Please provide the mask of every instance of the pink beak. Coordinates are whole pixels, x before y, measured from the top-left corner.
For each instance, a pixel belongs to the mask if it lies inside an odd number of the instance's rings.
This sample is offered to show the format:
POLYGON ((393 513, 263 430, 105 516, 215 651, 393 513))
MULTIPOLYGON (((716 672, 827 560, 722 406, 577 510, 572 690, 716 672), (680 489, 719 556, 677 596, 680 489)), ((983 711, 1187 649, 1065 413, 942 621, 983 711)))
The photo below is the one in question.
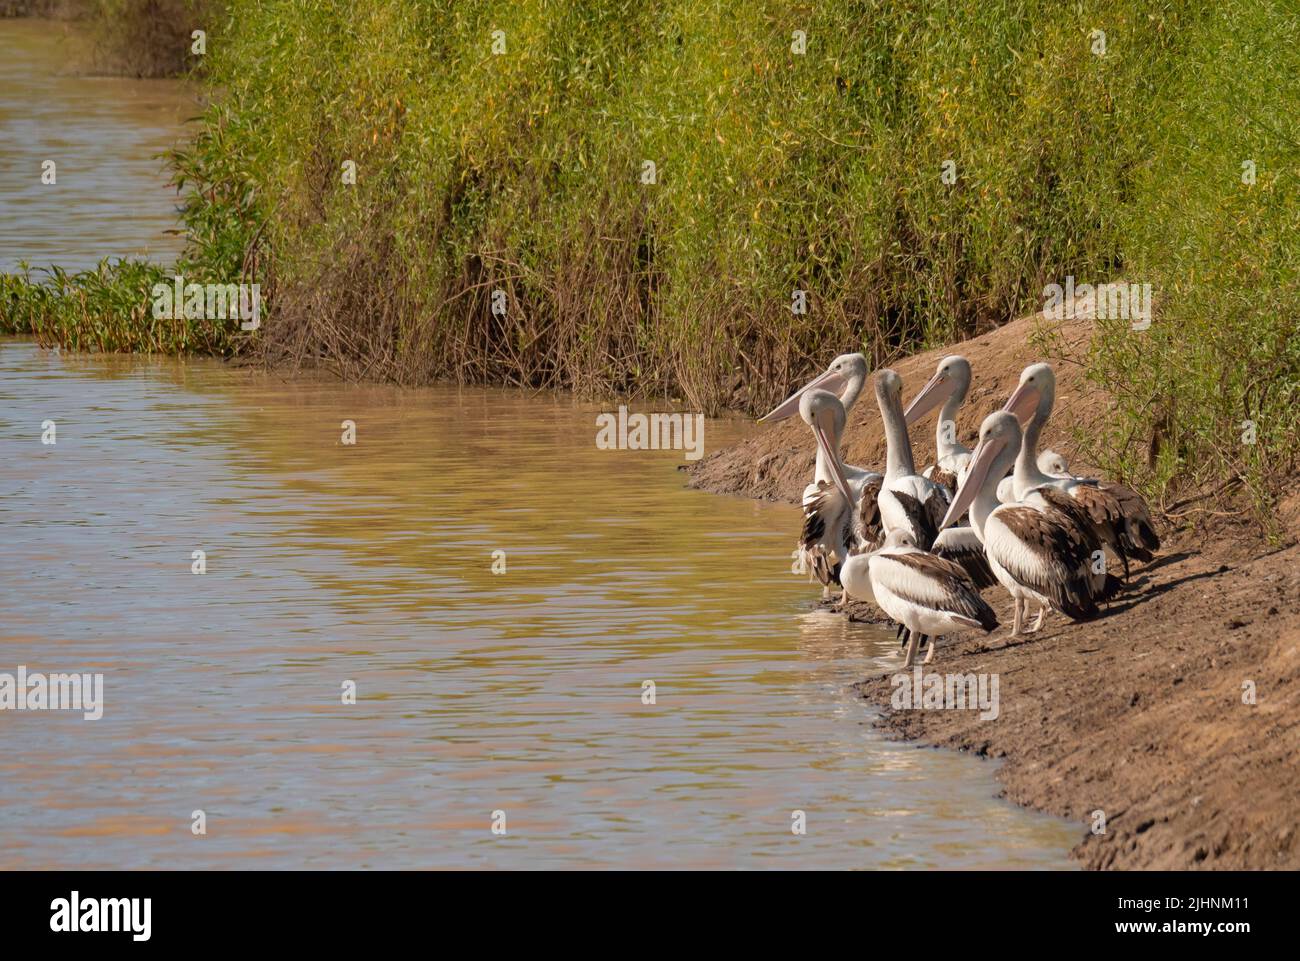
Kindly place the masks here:
POLYGON ((830 467, 833 481, 845 498, 847 504, 852 510, 854 499, 838 453, 834 448, 826 431, 819 424, 814 424, 813 428, 815 437, 818 445, 822 450, 830 467))
POLYGON ((1036 414, 1041 393, 1038 388, 1027 383, 1021 383, 1013 393, 1004 406, 1003 410, 1010 412, 1015 416, 1023 429, 1036 414))
POLYGON ((956 387, 956 381, 947 379, 937 372, 912 401, 905 412, 904 417, 907 426, 911 426, 952 395, 956 387))
POLYGON ((995 438, 989 445, 982 441, 977 445, 972 457, 971 467, 965 482, 958 491, 943 520, 940 525, 940 530, 945 529, 965 512, 983 487, 994 462, 1005 447, 1007 442, 1005 438, 995 438))
POLYGON ((828 370, 803 386, 775 408, 759 420, 759 422, 777 422, 788 418, 798 412, 800 397, 809 390, 815 388, 821 388, 837 394, 845 386, 845 378, 837 372, 828 370))

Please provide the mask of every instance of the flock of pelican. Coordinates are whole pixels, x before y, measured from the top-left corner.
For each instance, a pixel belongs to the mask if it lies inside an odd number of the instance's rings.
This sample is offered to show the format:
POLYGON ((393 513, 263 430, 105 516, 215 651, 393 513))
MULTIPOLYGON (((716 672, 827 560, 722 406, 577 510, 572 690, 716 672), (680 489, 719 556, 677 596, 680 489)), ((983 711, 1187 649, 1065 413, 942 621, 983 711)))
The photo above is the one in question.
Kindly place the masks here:
POLYGON ((939 638, 967 629, 995 630, 999 621, 979 591, 999 583, 1014 599, 1012 636, 1038 631, 1050 609, 1075 620, 1092 619, 1128 578, 1131 560, 1149 561, 1160 544, 1146 501, 1127 486, 1072 475, 1064 458, 1051 451, 1038 452, 1039 438, 1055 404, 1055 374, 1048 363, 1027 366, 1005 406, 984 419, 973 451, 959 443, 955 418, 971 387, 971 364, 962 356, 944 357, 929 381, 904 409, 902 379, 891 369, 877 371, 873 384, 887 445, 884 474, 844 463, 840 450, 847 417, 868 383, 868 365, 863 354, 845 354, 760 420, 773 423, 798 413, 812 431, 816 446, 815 476, 804 492, 800 554, 828 597, 834 585, 842 588, 839 607, 850 598, 873 601, 893 621, 906 648, 904 667, 911 667, 920 648, 929 644, 924 663, 932 662, 939 638), (942 404, 936 430, 936 463, 917 473, 907 430, 942 404), (1108 563, 1122 566, 1123 580, 1107 571, 1108 563), (1035 605, 1038 611, 1031 627, 1024 623, 1035 605))

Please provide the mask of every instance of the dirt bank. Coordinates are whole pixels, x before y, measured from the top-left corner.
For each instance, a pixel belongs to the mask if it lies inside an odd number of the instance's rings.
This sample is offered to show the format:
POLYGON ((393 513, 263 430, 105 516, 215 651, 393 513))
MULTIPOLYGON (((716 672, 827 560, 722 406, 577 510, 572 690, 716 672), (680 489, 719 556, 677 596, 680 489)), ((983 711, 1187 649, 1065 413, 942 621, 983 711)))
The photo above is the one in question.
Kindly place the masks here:
MULTIPOLYGON (((941 672, 999 674, 1000 717, 982 722, 974 711, 890 711, 890 676, 869 677, 858 685, 862 696, 886 710, 877 725, 892 735, 1006 760, 998 774, 1011 801, 1079 821, 1081 842, 1072 853, 1087 868, 1300 868, 1300 545, 1299 493, 1283 503, 1282 517, 1290 536, 1284 547, 1265 545, 1252 524, 1218 516, 1195 532, 1164 525, 1165 548, 1155 562, 1136 572, 1130 589, 1096 621, 1081 625, 1053 615, 1038 635, 1008 643, 1005 626, 987 638, 964 634, 941 647, 934 666, 941 672), (1106 834, 1091 834, 1095 811, 1104 811, 1106 834), (1254 687, 1254 704, 1242 701, 1248 687, 1254 687)), ((696 487, 769 499, 795 501, 811 473, 813 456, 806 427, 796 419, 701 462, 692 476, 696 487)), ((912 396, 944 353, 962 352, 972 360, 976 381, 958 424, 964 442, 971 446, 979 419, 1008 395, 1024 365, 1039 358, 1029 341, 1035 320, 1024 319, 951 349, 914 356, 895 364, 912 396)), ((1107 397, 1084 384, 1078 366, 1058 363, 1058 410, 1086 423, 1108 409, 1107 397)), ((852 417, 845 447, 850 463, 883 464, 883 441, 874 405, 868 397, 852 417)), ((913 437, 918 464, 930 462, 933 423, 926 422, 926 436, 913 437)), ((1006 625, 1010 623, 1010 598, 999 587, 985 592, 1006 625)), ((1064 330, 1075 349, 1087 342, 1089 322, 1073 321, 1064 330)), ((1049 426, 1044 442, 1072 456, 1060 433, 1049 426)), ((874 619, 878 612, 862 604, 853 614, 874 619)))

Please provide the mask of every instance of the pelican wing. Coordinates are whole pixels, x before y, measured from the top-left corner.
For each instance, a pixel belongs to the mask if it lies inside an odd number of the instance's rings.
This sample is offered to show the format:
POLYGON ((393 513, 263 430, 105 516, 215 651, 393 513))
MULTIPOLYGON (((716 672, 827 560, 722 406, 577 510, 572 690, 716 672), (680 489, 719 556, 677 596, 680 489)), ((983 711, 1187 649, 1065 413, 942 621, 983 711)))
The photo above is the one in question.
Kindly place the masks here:
POLYGON ((1078 529, 1079 536, 1091 541, 1090 550, 1100 549, 1103 543, 1112 543, 1116 540, 1109 522, 1098 518, 1088 503, 1067 493, 1059 487, 1048 485, 1028 491, 1024 502, 1048 512, 1060 515, 1059 520, 1078 529))
POLYGON ((803 500, 804 520, 800 535, 798 548, 812 575, 823 585, 839 584, 839 566, 845 558, 835 556, 849 541, 851 517, 844 507, 843 496, 833 484, 824 481, 805 487, 803 500))
POLYGON ((828 534, 846 532, 844 538, 837 538, 829 543, 838 543, 842 540, 847 540, 847 532, 850 518, 844 508, 844 497, 831 482, 822 481, 805 488, 802 505, 805 516, 800 536, 800 545, 807 550, 817 544, 828 545, 828 534))
POLYGON ((1065 523, 1061 518, 1029 506, 1014 505, 997 508, 989 517, 984 528, 985 544, 989 557, 1018 583, 1047 598, 1056 609, 1077 620, 1095 617, 1098 613, 1091 574, 1091 565, 1094 543, 1077 525, 1065 523))
POLYGON ((824 586, 838 583, 838 577, 840 565, 832 561, 824 547, 819 544, 807 549, 807 562, 811 573, 816 580, 824 586))
POLYGON ((932 553, 938 557, 958 563, 977 589, 989 588, 998 582, 988 562, 984 547, 973 528, 965 526, 950 528, 941 532, 936 538, 932 547, 932 553))
POLYGON ((1130 488, 1120 484, 1100 483, 1099 489, 1113 497, 1118 505, 1123 521, 1122 529, 1124 546, 1129 553, 1144 561, 1152 560, 1151 551, 1159 549, 1160 543, 1148 505, 1142 496, 1130 488))
POLYGON ((879 474, 869 474, 864 480, 853 522, 853 541, 857 551, 869 551, 878 549, 883 539, 879 498, 883 482, 883 476, 879 474))
POLYGON ((822 481, 805 489, 802 504, 804 520, 800 536, 800 545, 807 549, 820 542, 826 532, 826 511, 828 495, 835 490, 832 484, 822 481))
POLYGON ((1123 524, 1123 516, 1120 504, 1116 497, 1097 486, 1086 483, 1077 483, 1070 486, 1069 495, 1085 507, 1094 524, 1101 528, 1108 528, 1117 532, 1123 524))
POLYGON ((903 491, 891 490, 883 492, 880 502, 882 520, 886 521, 886 530, 903 529, 911 531, 917 546, 923 550, 928 550, 938 532, 937 528, 924 504, 913 495, 903 491))
POLYGON ((873 556, 871 564, 871 574, 874 585, 913 605, 959 616, 988 631, 997 627, 996 615, 971 582, 961 567, 954 562, 919 550, 893 552, 887 551, 873 556))
POLYGON ((913 475, 897 481, 890 487, 883 489, 879 498, 882 528, 886 532, 897 528, 912 531, 918 548, 928 551, 936 537, 949 503, 946 489, 918 476, 913 475))
POLYGON ((956 472, 936 465, 926 476, 933 482, 946 490, 949 495, 949 500, 956 495, 958 487, 958 476, 956 472))

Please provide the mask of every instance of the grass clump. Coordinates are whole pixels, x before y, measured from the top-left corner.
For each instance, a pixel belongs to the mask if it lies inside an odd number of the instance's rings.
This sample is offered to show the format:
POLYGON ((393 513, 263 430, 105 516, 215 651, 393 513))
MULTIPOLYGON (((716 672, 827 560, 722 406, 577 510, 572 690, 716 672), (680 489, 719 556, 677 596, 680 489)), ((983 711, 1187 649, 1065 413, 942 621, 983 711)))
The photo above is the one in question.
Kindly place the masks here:
POLYGON ((1193 515, 1213 507, 1212 495, 1238 488, 1262 516, 1295 475, 1300 448, 1300 115, 1294 107, 1300 100, 1300 21, 1280 6, 1227 3, 1206 10, 1182 41, 1177 57, 1150 67, 1166 80, 1157 97, 1159 120, 1145 133, 1146 155, 1129 176, 1131 200, 1118 208, 1126 278, 1151 283, 1159 302, 1152 327, 1138 332, 1123 320, 1101 321, 1089 355, 1089 376, 1115 396, 1115 414, 1086 441, 1093 459, 1115 474, 1137 479, 1150 490, 1191 505, 1178 510, 1193 515))
POLYGON ((171 273, 156 264, 133 260, 103 261, 94 269, 71 274, 57 267, 35 273, 25 266, 19 274, 0 274, 0 333, 30 335, 43 346, 57 346, 76 351, 112 352, 229 354, 232 334, 228 324, 195 319, 170 319, 154 317, 152 291, 156 284, 172 285, 171 273))
MULTIPOLYGON (((597 392, 676 394, 705 410, 766 405, 810 364, 851 346, 881 361, 902 350, 986 327, 1022 308, 1065 266, 1105 275, 1119 256, 1116 223, 1096 200, 1128 175, 1142 149, 1096 101, 1133 94, 1142 79, 1134 57, 1105 63, 1088 50, 1089 16, 1051 4, 948 3, 942 17, 929 4, 617 3, 307 3, 283 1, 232 7, 231 33, 208 65, 228 94, 209 120, 227 131, 264 199, 263 263, 280 293, 260 346, 270 360, 324 360, 340 371, 415 383, 446 376, 597 392), (791 312, 795 290, 807 291, 808 313, 791 312), (357 164, 357 184, 343 182, 344 161, 357 164), (941 178, 946 159, 956 162, 956 183, 941 178), (792 50, 796 28, 807 37, 805 53, 792 50), (655 184, 643 183, 647 160, 655 164, 655 184), (492 53, 498 29, 506 52, 492 53)), ((1157 47, 1172 42, 1160 23, 1133 16, 1134 38, 1157 47)))

